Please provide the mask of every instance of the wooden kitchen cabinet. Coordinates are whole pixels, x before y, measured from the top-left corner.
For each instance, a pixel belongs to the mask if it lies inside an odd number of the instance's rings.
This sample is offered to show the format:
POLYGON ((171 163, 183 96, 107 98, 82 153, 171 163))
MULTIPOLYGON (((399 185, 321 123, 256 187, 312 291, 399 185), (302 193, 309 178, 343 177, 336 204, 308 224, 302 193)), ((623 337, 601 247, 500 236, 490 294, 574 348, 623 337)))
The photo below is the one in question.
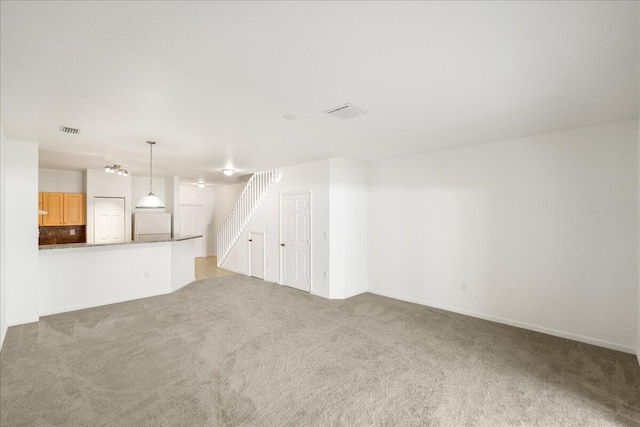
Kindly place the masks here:
POLYGON ((85 194, 74 194, 64 193, 64 210, 63 219, 64 225, 85 225, 86 222, 85 217, 85 194))
POLYGON ((44 193, 40 192, 38 194, 38 211, 39 209, 38 216, 38 226, 42 226, 42 221, 43 217, 44 216, 39 213, 43 210, 43 194, 44 193))
POLYGON ((85 194, 79 193, 60 193, 42 192, 41 195, 42 203, 40 208, 49 213, 41 216, 41 222, 38 223, 44 226, 61 226, 82 225, 86 224, 85 194))
POLYGON ((50 193, 46 192, 42 194, 42 203, 43 209, 49 213, 42 216, 42 226, 59 226, 63 225, 64 215, 64 197, 63 193, 50 193))

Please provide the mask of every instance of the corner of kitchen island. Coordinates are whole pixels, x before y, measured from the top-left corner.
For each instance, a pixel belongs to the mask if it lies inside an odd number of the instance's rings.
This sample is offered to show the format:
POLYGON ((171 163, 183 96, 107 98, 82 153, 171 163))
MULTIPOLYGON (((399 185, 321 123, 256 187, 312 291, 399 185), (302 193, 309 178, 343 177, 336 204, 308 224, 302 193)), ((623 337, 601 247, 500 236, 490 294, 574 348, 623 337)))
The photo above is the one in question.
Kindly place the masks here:
POLYGON ((195 281, 195 239, 202 236, 176 236, 150 241, 132 241, 104 244, 86 243, 59 245, 45 245, 39 247, 39 315, 43 316, 171 293, 195 281))

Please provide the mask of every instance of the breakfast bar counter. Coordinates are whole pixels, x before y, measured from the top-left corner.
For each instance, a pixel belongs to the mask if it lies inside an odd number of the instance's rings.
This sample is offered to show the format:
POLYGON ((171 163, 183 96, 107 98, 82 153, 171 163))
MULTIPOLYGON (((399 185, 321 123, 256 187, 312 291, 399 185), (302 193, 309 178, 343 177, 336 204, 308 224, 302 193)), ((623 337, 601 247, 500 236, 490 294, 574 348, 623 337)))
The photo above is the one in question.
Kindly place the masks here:
POLYGON ((42 316, 165 294, 173 292, 195 281, 195 261, 197 236, 177 236, 151 241, 131 241, 119 243, 101 244, 89 243, 40 246, 38 255, 39 291, 39 315, 42 316))
POLYGON ((77 243, 63 244, 41 245, 39 246, 39 250, 64 249, 76 248, 97 247, 113 246, 137 244, 156 243, 171 242, 175 242, 195 239, 203 237, 200 235, 188 235, 184 236, 177 236, 164 238, 141 240, 135 240, 112 243, 77 243))

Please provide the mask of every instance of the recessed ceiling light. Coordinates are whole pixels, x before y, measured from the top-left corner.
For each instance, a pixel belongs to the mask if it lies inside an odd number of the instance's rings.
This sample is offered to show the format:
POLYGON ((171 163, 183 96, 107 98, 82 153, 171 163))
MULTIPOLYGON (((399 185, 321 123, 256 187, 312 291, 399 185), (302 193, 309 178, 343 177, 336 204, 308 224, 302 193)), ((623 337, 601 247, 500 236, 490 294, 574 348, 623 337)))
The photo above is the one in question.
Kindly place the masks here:
POLYGON ((204 188, 206 187, 206 183, 202 182, 198 182, 197 185, 200 188, 204 188))
POLYGON ((221 171, 225 174, 223 175, 229 176, 233 175, 234 171, 234 169, 228 168, 224 169, 221 171))
POLYGON ((286 120, 295 120, 296 118, 296 116, 291 114, 287 114, 282 117, 286 120))

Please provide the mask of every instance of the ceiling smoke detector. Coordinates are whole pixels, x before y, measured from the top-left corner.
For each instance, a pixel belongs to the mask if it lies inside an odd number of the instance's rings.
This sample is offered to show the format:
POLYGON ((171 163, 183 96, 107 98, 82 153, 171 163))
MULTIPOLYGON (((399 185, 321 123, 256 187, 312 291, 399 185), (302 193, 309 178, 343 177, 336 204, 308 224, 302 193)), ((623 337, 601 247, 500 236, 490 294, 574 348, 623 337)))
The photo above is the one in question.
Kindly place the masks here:
POLYGON ((60 132, 72 134, 78 134, 80 131, 80 129, 63 126, 60 126, 59 129, 60 132))
POLYGON ((341 106, 325 111, 323 112, 329 115, 345 120, 369 113, 365 110, 352 104, 347 103, 341 106))

